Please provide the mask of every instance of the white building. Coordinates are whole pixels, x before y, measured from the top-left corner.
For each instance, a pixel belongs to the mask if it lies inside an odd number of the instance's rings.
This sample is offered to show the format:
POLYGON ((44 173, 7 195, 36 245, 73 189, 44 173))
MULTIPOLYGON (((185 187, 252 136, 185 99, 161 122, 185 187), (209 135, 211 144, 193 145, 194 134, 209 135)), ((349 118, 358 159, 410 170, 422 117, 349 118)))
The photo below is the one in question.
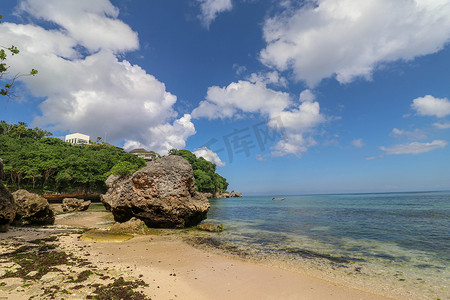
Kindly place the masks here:
POLYGON ((88 144, 89 144, 90 138, 88 135, 86 135, 79 133, 74 133, 65 136, 65 142, 70 143, 75 145, 88 144))
POLYGON ((154 153, 146 150, 147 149, 141 148, 136 148, 138 149, 134 149, 129 152, 130 153, 134 154, 139 157, 143 158, 148 161, 152 161, 156 159, 157 157, 158 156, 154 153))

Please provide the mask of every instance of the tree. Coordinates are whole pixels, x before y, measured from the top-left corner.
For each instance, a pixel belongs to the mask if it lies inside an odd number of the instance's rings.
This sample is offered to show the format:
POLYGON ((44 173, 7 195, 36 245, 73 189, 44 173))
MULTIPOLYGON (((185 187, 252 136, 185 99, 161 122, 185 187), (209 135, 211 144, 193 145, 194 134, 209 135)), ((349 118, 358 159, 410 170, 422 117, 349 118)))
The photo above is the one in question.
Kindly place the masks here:
POLYGON ((122 176, 126 176, 131 174, 137 171, 138 167, 130 162, 128 161, 121 161, 113 166, 110 171, 109 173, 115 175, 122 176))
MULTIPOLYGON (((11 97, 14 93, 14 85, 16 80, 22 77, 27 76, 34 76, 39 73, 36 69, 32 69, 29 74, 17 74, 13 76, 7 82, 3 82, 4 75, 8 75, 9 66, 5 63, 8 55, 8 51, 11 56, 19 54, 18 48, 13 45, 10 47, 6 47, 0 44, 0 78, 1 84, 0 95, 5 96, 11 97)), ((0 20, 2 17, 0 14, 0 20)))
POLYGON ((228 184, 225 178, 216 173, 216 165, 206 160, 202 157, 198 158, 193 153, 188 150, 180 150, 172 149, 169 151, 169 155, 177 155, 182 157, 186 159, 191 165, 194 171, 195 183, 197 190, 201 192, 208 192, 213 193, 226 191, 228 184))
POLYGON ((145 161, 141 158, 110 145, 104 144, 82 145, 72 145, 56 138, 47 137, 50 133, 38 128, 30 129, 26 123, 10 124, 0 120, 0 156, 5 161, 6 184, 13 188, 23 187, 33 189, 37 192, 52 191, 67 192, 82 191, 105 192, 105 181, 111 173, 126 174, 145 166, 145 161))

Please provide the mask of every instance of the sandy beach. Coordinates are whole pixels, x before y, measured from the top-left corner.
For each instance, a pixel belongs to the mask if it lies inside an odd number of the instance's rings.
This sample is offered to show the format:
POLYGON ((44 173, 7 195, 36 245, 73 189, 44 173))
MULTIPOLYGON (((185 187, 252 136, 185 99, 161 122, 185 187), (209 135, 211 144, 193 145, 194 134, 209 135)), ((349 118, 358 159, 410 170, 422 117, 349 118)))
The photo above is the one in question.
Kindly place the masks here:
MULTIPOLYGON (((83 299, 92 298, 96 289, 108 289, 116 278, 123 277, 126 282, 141 282, 133 288, 135 293, 153 299, 369 299, 393 299, 382 295, 375 294, 328 280, 319 278, 305 270, 292 271, 262 262, 257 262, 216 253, 195 247, 186 242, 181 234, 154 234, 137 236, 124 241, 102 241, 83 238, 79 228, 107 228, 111 221, 111 215, 106 212, 89 211, 69 214, 57 215, 56 225, 43 228, 14 228, 0 236, 1 246, 1 253, 9 253, 33 240, 54 237, 52 242, 57 250, 68 254, 76 263, 54 266, 55 268, 38 280, 27 278, 0 278, 0 299, 83 299), (83 277, 79 274, 88 274, 91 269, 93 274, 83 277)), ((0 276, 9 270, 18 268, 3 256, 0 262, 0 276)))

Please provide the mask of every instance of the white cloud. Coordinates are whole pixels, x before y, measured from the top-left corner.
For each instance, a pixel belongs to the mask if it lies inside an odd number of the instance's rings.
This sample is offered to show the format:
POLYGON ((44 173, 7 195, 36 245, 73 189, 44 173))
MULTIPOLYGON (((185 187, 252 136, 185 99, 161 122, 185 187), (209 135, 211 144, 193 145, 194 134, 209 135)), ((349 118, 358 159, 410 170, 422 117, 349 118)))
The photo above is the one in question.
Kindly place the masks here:
POLYGON ((450 32, 450 2, 446 0, 402 0, 398 1, 384 0, 317 0, 307 1, 304 5, 288 6, 284 12, 266 20, 264 26, 264 38, 268 45, 260 52, 261 62, 282 71, 292 69, 297 79, 304 81, 310 86, 316 86, 322 79, 335 76, 340 83, 348 83, 359 77, 370 79, 374 70, 382 64, 399 60, 411 60, 419 56, 430 54, 440 51, 449 42, 450 32))
POLYGON ((314 101, 316 97, 311 90, 307 89, 300 93, 299 100, 302 102, 310 102, 314 101))
POLYGON ((191 114, 195 118, 205 117, 209 119, 218 119, 233 118, 238 112, 253 113, 257 113, 270 116, 280 112, 291 104, 289 94, 267 88, 265 84, 259 81, 254 83, 247 81, 238 81, 230 84, 226 87, 213 86, 208 88, 206 100, 200 102, 199 106, 191 114))
POLYGON ((234 82, 225 87, 214 86, 209 88, 207 93, 206 100, 202 101, 197 108, 193 110, 192 115, 195 118, 205 117, 209 119, 219 119, 234 118, 242 114, 255 113, 263 116, 269 118, 268 127, 274 130, 283 129, 284 139, 278 142, 274 147, 273 155, 278 156, 289 154, 300 155, 310 147, 315 145, 316 141, 311 137, 305 136, 312 131, 314 127, 325 121, 324 117, 320 112, 320 106, 318 102, 314 102, 314 97, 311 91, 305 92, 302 95, 303 102, 293 102, 288 93, 272 90, 265 85, 271 81, 264 80, 269 77, 255 74, 253 77, 253 82, 247 81, 242 81, 234 82))
POLYGON ((186 139, 196 131, 188 114, 177 120, 177 114, 173 107, 177 100, 176 96, 166 91, 164 84, 141 68, 117 57, 116 52, 132 50, 138 46, 137 35, 129 26, 116 19, 118 12, 108 1, 37 1, 21 1, 21 9, 35 16, 58 24, 61 28, 48 30, 35 25, 21 25, 10 23, 0 23, 0 40, 18 47, 21 51, 19 56, 12 56, 8 61, 16 72, 27 73, 32 68, 38 69, 39 75, 23 80, 33 95, 45 99, 40 105, 41 115, 36 117, 33 123, 54 130, 82 132, 94 137, 101 136, 111 143, 119 143, 125 139, 128 148, 134 143, 158 152, 164 152, 172 148, 184 148, 186 139), (85 29, 89 32, 80 32, 71 23, 78 24, 84 29, 83 21, 96 29, 85 29), (95 32, 96 38, 90 35, 95 32))
POLYGON ((216 19, 219 14, 223 12, 230 11, 233 6, 231 0, 197 0, 200 4, 201 13, 199 17, 205 27, 209 28, 210 24, 216 19))
POLYGON ((202 148, 195 149, 193 153, 194 153, 197 158, 202 157, 206 160, 215 164, 218 166, 224 166, 226 165, 220 158, 217 153, 214 152, 206 147, 202 147, 202 148))
POLYGON ((386 152, 387 155, 411 154, 419 154, 431 151, 437 149, 446 147, 448 143, 442 140, 435 140, 430 143, 426 143, 414 142, 407 144, 402 144, 396 145, 389 147, 383 147, 385 146, 380 147, 381 150, 386 152))
POLYGON ((450 122, 446 122, 448 123, 433 123, 434 126, 439 129, 449 129, 450 127, 450 122))
POLYGON ((246 79, 249 81, 253 83, 259 82, 268 85, 268 84, 272 84, 276 86, 279 86, 286 87, 288 82, 287 79, 280 75, 277 71, 272 71, 274 72, 260 73, 253 73, 246 79))
POLYGON ((241 75, 247 71, 247 67, 242 65, 237 64, 233 64, 233 69, 236 73, 236 75, 241 75))
POLYGON ((380 158, 382 157, 370 156, 369 157, 365 157, 365 160, 371 161, 369 160, 375 160, 380 158))
POLYGON ((411 105, 414 110, 416 110, 419 115, 428 116, 435 116, 439 118, 446 117, 444 116, 450 115, 450 101, 446 98, 436 98, 430 95, 426 95, 425 97, 421 97, 414 99, 412 105, 411 105))
POLYGON ((275 119, 276 115, 280 118, 283 124, 284 128, 302 131, 313 128, 324 121, 324 117, 320 113, 320 106, 318 102, 304 102, 290 109, 287 109, 273 115, 271 121, 269 125, 273 124, 274 126, 277 119, 275 119))
POLYGON ((364 147, 365 144, 362 139, 355 139, 352 141, 352 145, 355 147, 360 148, 364 147))
POLYGON ((259 154, 258 154, 254 157, 259 161, 267 161, 267 156, 259 154))
POLYGON ((103 49, 109 49, 113 51, 125 51, 137 49, 139 45, 137 33, 132 30, 128 25, 117 19, 119 14, 119 10, 111 4, 109 0, 79 0, 75 1, 65 0, 26 0, 19 3, 19 11, 30 13, 33 17, 56 23, 63 28, 67 36, 75 40, 77 44, 87 48, 91 53, 103 49))
MULTIPOLYGON (((166 155, 170 149, 181 149, 185 148, 187 139, 196 133, 194 125, 191 121, 191 117, 188 113, 182 117, 174 121, 173 124, 167 123, 162 123, 162 124, 150 127, 138 136, 139 140, 143 142, 147 147, 161 154, 166 155)), ((127 139, 124 148, 131 151, 139 141, 127 139)))
POLYGON ((415 140, 416 139, 426 139, 427 137, 427 135, 421 130, 420 129, 416 129, 412 131, 403 130, 401 129, 393 128, 391 135, 397 137, 406 137, 406 138, 415 140))
POLYGON ((307 151, 309 147, 315 146, 318 143, 311 137, 305 138, 305 136, 302 132, 297 133, 295 129, 288 129, 287 132, 287 138, 278 142, 274 147, 274 151, 272 153, 273 156, 283 156, 289 154, 300 156, 307 151))

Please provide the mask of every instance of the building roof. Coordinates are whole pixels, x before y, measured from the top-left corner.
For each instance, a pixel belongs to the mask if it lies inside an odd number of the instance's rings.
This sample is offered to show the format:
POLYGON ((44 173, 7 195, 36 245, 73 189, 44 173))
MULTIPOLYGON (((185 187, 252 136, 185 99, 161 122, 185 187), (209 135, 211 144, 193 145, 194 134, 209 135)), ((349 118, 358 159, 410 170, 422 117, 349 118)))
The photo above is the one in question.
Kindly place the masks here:
POLYGON ((148 153, 150 152, 143 148, 137 148, 132 150, 128 153, 148 153))
POLYGON ((89 140, 90 137, 87 135, 80 133, 71 133, 73 134, 69 134, 65 136, 66 139, 70 138, 74 138, 81 137, 89 140))

